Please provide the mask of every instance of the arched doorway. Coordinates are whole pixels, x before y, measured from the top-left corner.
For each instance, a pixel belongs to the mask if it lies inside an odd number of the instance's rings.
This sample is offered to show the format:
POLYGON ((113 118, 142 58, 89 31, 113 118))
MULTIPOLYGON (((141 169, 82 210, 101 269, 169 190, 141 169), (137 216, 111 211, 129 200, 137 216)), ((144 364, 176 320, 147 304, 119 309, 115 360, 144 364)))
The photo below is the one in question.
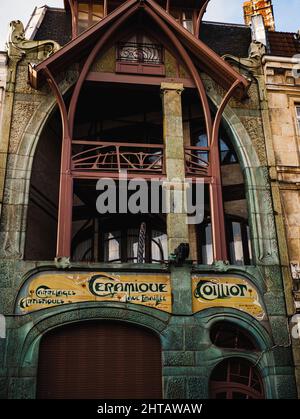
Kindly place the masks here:
POLYGON ((90 321, 64 326, 48 333, 41 339, 37 383, 37 398, 68 399, 125 399, 162 398, 162 376, 161 347, 159 337, 147 329, 119 322, 106 322, 90 321))

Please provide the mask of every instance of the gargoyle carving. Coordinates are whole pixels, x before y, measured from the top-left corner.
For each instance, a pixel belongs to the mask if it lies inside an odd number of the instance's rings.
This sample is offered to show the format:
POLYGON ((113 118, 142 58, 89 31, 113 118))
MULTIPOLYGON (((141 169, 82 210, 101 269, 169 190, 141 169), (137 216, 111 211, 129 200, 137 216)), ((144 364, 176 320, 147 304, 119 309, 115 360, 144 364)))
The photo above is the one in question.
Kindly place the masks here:
POLYGON ((39 40, 26 40, 24 27, 21 21, 18 20, 10 22, 10 29, 8 39, 6 46, 10 58, 14 57, 20 59, 28 52, 37 51, 42 51, 45 58, 49 57, 51 55, 55 52, 60 49, 60 45, 57 42, 49 40, 37 41, 39 40))
POLYGON ((222 57, 225 60, 237 65, 237 66, 249 71, 258 69, 261 65, 261 59, 266 52, 266 48, 263 44, 259 42, 253 41, 250 45, 249 52, 249 56, 246 58, 241 58, 233 56, 234 55, 227 54, 222 57))

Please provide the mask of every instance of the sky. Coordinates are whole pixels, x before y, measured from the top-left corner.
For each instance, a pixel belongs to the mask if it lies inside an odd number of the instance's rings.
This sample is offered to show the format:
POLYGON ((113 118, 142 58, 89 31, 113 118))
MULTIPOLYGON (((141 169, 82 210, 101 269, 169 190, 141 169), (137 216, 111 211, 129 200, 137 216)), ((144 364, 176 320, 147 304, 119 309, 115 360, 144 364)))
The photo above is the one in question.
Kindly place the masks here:
MULTIPOLYGON (((33 11, 35 6, 42 6, 46 4, 53 7, 63 7, 63 0, 0 0, 0 50, 3 50, 8 31, 8 25, 11 20, 21 20, 25 27, 29 18, 33 11)), ((300 0, 273 0, 275 16, 276 28, 278 31, 297 32, 300 28, 300 0)), ((204 18, 206 20, 231 23, 243 23, 243 13, 242 8, 243 0, 211 0, 206 14, 204 18)))

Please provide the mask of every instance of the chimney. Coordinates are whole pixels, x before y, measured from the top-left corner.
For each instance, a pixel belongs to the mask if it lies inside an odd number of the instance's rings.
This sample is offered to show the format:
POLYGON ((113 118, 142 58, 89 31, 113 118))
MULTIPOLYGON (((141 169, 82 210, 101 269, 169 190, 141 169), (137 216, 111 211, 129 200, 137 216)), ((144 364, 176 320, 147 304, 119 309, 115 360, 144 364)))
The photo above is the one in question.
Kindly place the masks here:
POLYGON ((246 24, 250 26, 253 17, 258 15, 262 16, 265 28, 269 31, 275 31, 275 25, 273 9, 272 0, 252 0, 248 1, 245 1, 243 6, 244 12, 244 19, 246 24))
POLYGON ((251 19, 251 23, 252 41, 259 42, 264 45, 267 46, 267 36, 263 18, 260 14, 256 15, 253 15, 251 19))

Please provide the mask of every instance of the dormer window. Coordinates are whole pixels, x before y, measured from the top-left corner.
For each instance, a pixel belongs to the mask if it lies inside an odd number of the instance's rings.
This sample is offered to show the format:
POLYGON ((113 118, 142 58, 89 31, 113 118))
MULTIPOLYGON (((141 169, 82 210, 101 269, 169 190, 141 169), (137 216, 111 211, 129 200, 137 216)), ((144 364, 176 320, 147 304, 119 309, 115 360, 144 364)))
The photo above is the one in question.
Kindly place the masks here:
POLYGON ((188 30, 189 32, 194 33, 194 12, 192 9, 188 9, 184 10, 177 8, 171 8, 170 10, 170 14, 175 18, 177 22, 181 24, 184 28, 188 30))
POLYGON ((192 33, 194 32, 193 17, 192 11, 183 11, 182 14, 182 24, 188 31, 192 33))
POLYGON ((77 21, 77 30, 78 34, 84 31, 99 21, 104 18, 104 0, 91 0, 93 1, 78 2, 77 21))

